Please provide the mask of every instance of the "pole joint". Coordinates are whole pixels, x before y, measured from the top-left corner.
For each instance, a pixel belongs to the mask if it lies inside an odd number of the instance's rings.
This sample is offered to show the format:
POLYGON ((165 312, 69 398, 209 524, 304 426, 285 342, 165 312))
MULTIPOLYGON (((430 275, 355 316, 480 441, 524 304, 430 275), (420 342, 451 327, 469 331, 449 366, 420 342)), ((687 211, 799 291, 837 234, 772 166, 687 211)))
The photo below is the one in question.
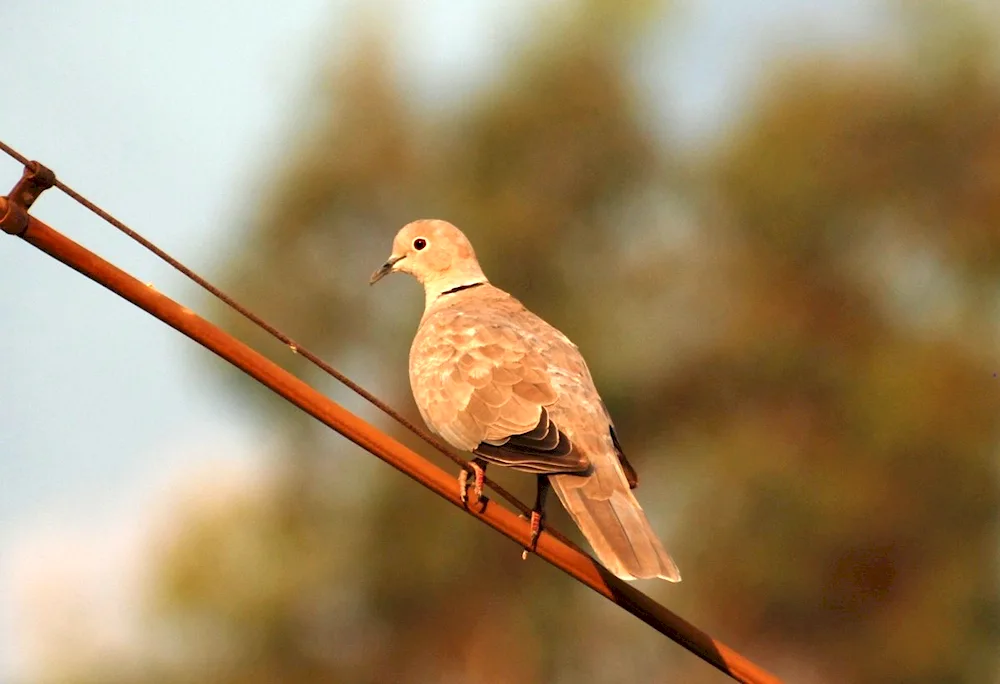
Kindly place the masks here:
POLYGON ((0 197, 0 229, 12 235, 19 236, 23 235, 28 226, 27 212, 42 193, 56 184, 56 177, 53 171, 36 161, 31 161, 25 165, 22 176, 15 185, 7 197, 0 197))

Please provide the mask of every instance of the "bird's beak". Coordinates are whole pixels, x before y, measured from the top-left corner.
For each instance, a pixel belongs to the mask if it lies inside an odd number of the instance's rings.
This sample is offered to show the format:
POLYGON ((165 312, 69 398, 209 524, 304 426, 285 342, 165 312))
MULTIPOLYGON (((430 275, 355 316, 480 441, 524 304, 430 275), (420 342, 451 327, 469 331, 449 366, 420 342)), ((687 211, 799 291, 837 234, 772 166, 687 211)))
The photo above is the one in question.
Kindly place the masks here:
POLYGON ((404 258, 405 254, 398 256, 392 256, 379 268, 373 273, 370 279, 370 285, 374 284, 393 271, 394 265, 404 258))

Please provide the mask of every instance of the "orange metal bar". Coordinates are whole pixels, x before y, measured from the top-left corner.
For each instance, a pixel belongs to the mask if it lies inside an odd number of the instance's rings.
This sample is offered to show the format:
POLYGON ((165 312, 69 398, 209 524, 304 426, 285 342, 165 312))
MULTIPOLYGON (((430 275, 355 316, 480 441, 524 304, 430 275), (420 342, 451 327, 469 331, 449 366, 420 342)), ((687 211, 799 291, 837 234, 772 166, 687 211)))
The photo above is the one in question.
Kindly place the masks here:
MULTIPOLYGON (((24 208, 0 196, 0 228, 19 237, 49 255, 131 302, 226 360, 315 418, 447 500, 522 546, 529 545, 530 530, 527 521, 495 502, 488 502, 480 511, 476 505, 465 508, 459 497, 455 476, 437 467, 400 443, 359 418, 260 354, 197 315, 61 234, 27 213, 24 208)), ((778 684, 780 680, 730 648, 719 642, 608 572, 590 557, 544 532, 537 542, 537 555, 588 586, 739 682, 750 684, 778 684)))

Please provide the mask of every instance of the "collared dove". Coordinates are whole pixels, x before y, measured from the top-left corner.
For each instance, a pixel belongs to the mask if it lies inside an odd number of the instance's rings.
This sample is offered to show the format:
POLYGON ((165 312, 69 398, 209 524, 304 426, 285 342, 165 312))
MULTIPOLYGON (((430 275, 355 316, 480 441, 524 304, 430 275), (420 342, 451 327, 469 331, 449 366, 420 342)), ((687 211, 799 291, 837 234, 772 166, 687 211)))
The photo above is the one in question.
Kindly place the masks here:
MULTIPOLYGON (((455 448, 476 453, 477 495, 482 491, 482 469, 491 462, 538 475, 538 495, 532 516, 533 543, 541 526, 545 494, 549 482, 603 564, 621 579, 652 578, 680 581, 679 571, 651 528, 631 489, 637 484, 636 474, 623 454, 611 420, 579 350, 565 335, 526 309, 517 299, 490 284, 482 271, 469 241, 458 228, 442 220, 418 220, 403 227, 395 237, 389 259, 371 276, 372 285, 390 272, 410 273, 425 287, 425 309, 410 350, 409 377, 416 404, 427 425, 455 448)), ((460 479, 464 499, 465 478, 460 479)))

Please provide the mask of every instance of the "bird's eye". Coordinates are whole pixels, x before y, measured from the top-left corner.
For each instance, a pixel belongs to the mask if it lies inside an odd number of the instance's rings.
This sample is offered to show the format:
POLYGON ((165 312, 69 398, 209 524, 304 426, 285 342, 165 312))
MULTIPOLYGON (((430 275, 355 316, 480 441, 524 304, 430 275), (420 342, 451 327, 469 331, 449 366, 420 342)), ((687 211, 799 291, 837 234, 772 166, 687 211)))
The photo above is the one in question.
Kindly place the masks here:
POLYGON ((414 240, 413 245, 414 248, 419 251, 423 249, 427 246, 427 241, 423 238, 418 238, 414 240))

